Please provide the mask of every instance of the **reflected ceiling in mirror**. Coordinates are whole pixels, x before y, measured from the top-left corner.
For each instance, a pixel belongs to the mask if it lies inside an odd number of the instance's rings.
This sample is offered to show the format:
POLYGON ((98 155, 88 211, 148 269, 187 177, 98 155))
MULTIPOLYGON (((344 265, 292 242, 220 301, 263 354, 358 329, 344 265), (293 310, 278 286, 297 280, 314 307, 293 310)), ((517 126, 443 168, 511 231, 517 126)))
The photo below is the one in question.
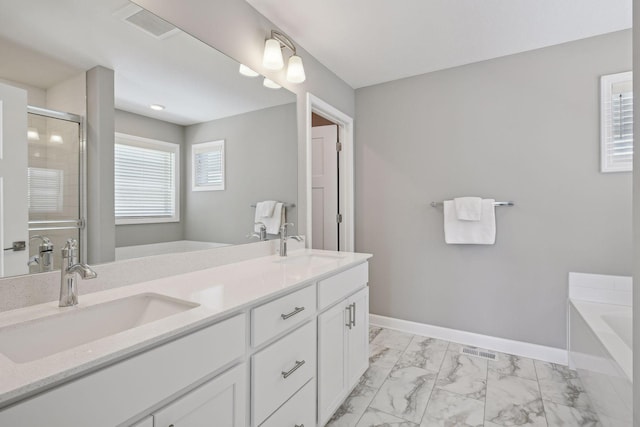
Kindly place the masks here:
MULTIPOLYGON (((249 77, 239 74, 239 63, 127 0, 30 0, 26 1, 0 0, 0 82, 26 89, 30 105, 64 111, 82 115, 86 114, 86 71, 98 66, 114 70, 115 106, 114 124, 117 133, 180 144, 179 221, 116 226, 116 247, 130 247, 115 257, 124 258, 250 242, 247 235, 254 231, 255 211, 251 206, 262 200, 276 200, 295 205, 297 196, 297 140, 295 95, 283 88, 275 90, 263 87, 263 76, 249 77), (225 182, 224 191, 193 191, 192 144, 224 140, 225 182), (132 254, 131 246, 146 246, 132 254), (151 109, 153 104, 164 108, 151 109)), ((57 259, 65 237, 65 232, 52 232, 57 259)), ((294 207, 287 212, 287 220, 296 222, 296 211, 294 207)), ((37 256, 37 241, 33 240, 28 255, 37 256)), ((48 130, 28 129, 45 135, 48 130)), ((30 232, 27 238, 45 231, 30 232)))
POLYGON ((239 74, 239 63, 127 0, 59 0, 54 2, 47 0, 0 0, 2 11, 0 18, 0 51, 3 59, 0 65, 0 77, 40 87, 49 88, 78 74, 99 65, 115 70, 116 108, 182 125, 190 125, 279 105, 295 102, 295 96, 286 90, 268 90, 262 86, 262 77, 249 78, 239 74), (159 112, 149 109, 150 104, 161 104, 166 108, 159 112))

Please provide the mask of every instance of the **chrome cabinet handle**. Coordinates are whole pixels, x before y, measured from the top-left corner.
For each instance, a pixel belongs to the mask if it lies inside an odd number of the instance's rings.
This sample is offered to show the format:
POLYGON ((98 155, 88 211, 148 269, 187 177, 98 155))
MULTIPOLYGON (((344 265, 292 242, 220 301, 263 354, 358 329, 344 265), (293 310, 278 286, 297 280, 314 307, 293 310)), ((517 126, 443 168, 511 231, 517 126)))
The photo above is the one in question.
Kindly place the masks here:
POLYGON ((287 314, 281 314, 281 317, 284 321, 285 320, 305 310, 305 307, 295 307, 294 311, 291 312, 287 314))
POLYGON ((355 302, 351 305, 353 305, 353 315, 352 326, 355 327, 356 327, 356 304, 355 302))
POLYGON ((285 379, 298 369, 303 365, 305 364, 305 360, 301 360, 303 361, 296 361, 295 365, 293 368, 286 372, 284 371, 281 372, 282 375, 285 379))
POLYGON ((348 319, 346 325, 350 329, 352 328, 352 324, 351 319, 352 318, 351 311, 352 307, 351 304, 344 309, 348 311, 348 319))

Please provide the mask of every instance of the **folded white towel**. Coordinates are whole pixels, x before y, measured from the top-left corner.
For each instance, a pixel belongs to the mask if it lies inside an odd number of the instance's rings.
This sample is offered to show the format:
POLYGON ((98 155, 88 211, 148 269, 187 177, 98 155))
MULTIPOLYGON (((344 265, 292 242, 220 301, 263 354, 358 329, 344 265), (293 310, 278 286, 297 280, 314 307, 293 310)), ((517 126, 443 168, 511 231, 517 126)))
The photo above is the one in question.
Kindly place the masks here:
POLYGON ((265 218, 273 216, 274 211, 276 203, 278 202, 275 201, 265 201, 261 202, 256 203, 256 216, 259 216, 261 218, 265 218))
MULTIPOLYGON (((255 222, 262 222, 266 227, 268 234, 278 234, 282 223, 283 211, 283 203, 275 203, 273 214, 269 217, 258 217, 257 207, 256 209, 255 222)), ((260 225, 255 225, 255 230, 257 233, 260 229, 260 225)))
POLYGON ((473 221, 459 220, 456 214, 455 203, 452 201, 444 201, 444 223, 445 241, 449 244, 495 244, 496 232, 495 214, 494 199, 483 199, 481 203, 482 207, 482 213, 480 221, 473 221))
POLYGON ((479 197, 463 197, 459 198, 454 199, 456 215, 458 220, 469 221, 480 221, 482 212, 482 199, 479 197))

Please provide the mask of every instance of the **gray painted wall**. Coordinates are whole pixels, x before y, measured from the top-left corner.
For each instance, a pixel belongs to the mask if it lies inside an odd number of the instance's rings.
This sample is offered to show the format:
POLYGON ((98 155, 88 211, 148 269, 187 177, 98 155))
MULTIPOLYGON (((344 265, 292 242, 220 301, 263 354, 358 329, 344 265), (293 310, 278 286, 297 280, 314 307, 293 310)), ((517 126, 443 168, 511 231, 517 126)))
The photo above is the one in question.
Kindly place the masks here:
MULTIPOLYGON (((185 171, 185 157, 186 153, 184 147, 185 128, 182 126, 124 111, 116 110, 115 115, 115 128, 116 132, 152 139, 180 144, 181 171, 185 171)), ((182 196, 180 209, 182 221, 169 223, 148 224, 116 225, 116 247, 182 240, 184 236, 184 223, 185 209, 184 196, 182 196)), ((181 176, 180 193, 185 195, 185 180, 181 176)))
MULTIPOLYGON (((278 200, 296 203, 297 193, 297 157, 296 104, 292 103, 186 127, 186 189, 184 193, 185 207, 185 238, 189 240, 208 241, 237 244, 251 242, 245 237, 253 228, 255 211, 250 205, 262 200, 278 200), (225 191, 191 191, 191 144, 225 139, 225 164, 226 176, 225 191)), ((288 211, 288 219, 296 223, 296 209, 288 211)))
POLYGON ((371 313, 560 348, 566 348, 566 310, 568 271, 629 275, 632 267, 631 214, 631 173, 605 174, 599 173, 599 75, 631 70, 631 31, 625 31, 364 88, 356 90, 356 251, 376 254, 370 268, 371 313), (468 194, 516 202, 515 208, 497 208, 497 242, 495 246, 449 245, 444 244, 442 208, 432 208, 428 203, 468 194))

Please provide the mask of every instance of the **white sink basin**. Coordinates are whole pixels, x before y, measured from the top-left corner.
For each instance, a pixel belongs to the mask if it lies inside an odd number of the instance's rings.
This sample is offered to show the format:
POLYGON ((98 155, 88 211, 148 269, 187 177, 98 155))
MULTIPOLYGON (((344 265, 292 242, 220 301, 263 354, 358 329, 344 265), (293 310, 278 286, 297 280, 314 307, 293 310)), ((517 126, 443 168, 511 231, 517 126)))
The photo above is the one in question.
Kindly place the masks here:
POLYGON ((10 326, 0 329, 0 352, 16 363, 26 363, 112 335, 197 307, 197 304, 156 294, 141 294, 84 308, 78 307, 66 308, 64 313, 54 315, 10 326))
POLYGON ((289 265, 323 265, 335 262, 343 258, 343 256, 338 254, 302 254, 300 255, 294 255, 283 257, 273 262, 277 263, 289 265))

